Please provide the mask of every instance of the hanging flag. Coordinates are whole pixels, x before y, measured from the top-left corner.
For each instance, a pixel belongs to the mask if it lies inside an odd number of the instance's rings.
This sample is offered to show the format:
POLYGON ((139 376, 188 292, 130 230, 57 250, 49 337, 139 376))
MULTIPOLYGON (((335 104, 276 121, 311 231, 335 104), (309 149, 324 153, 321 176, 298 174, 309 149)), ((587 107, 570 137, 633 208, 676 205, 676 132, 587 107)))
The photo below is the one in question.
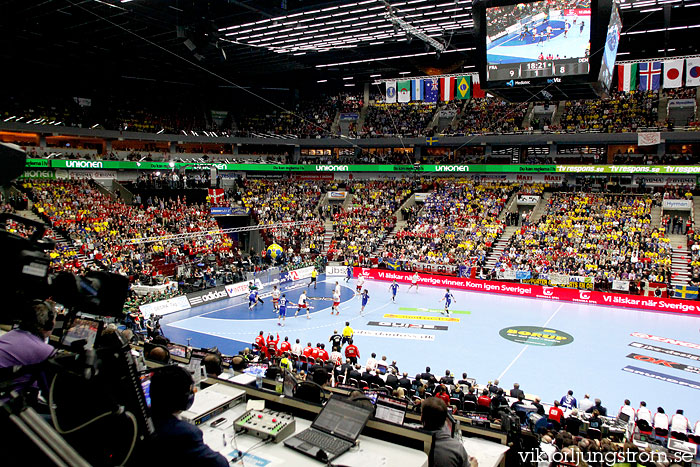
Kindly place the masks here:
POLYGON ((637 132, 638 138, 638 146, 648 146, 660 144, 661 142, 660 132, 637 132))
POLYGON ((667 298, 668 296, 667 289, 667 285, 663 283, 651 282, 646 282, 643 289, 643 296, 652 296, 662 298, 667 298))
POLYGON ((411 82, 411 100, 416 101, 423 101, 423 79, 412 79, 411 82))
POLYGON ((661 76, 661 62, 653 61, 655 62, 643 62, 639 64, 639 89, 644 91, 657 90, 660 88, 661 76))
POLYGON ((634 63, 627 63, 618 65, 618 90, 626 92, 637 89, 637 74, 638 64, 634 63))
POLYGON ((457 81, 455 95, 457 99, 469 99, 471 96, 472 87, 471 86, 471 76, 463 76, 458 78, 457 77, 457 81))
POLYGON ((397 85, 396 81, 386 81, 386 88, 385 103, 397 103, 397 85))
POLYGON ((447 77, 445 78, 440 78, 440 90, 441 100, 448 102, 454 99, 454 77, 447 77))
POLYGON ((437 78, 428 79, 424 80, 424 100, 427 102, 437 102, 439 93, 438 80, 437 78))
POLYGON ((474 74, 476 75, 472 75, 472 94, 474 98, 484 98, 485 96, 485 92, 481 89, 480 82, 479 74, 474 74))
POLYGON ((224 189, 209 188, 208 190, 208 194, 209 202, 212 204, 219 204, 219 203, 224 201, 224 189))
POLYGON ((700 86, 700 58, 686 58, 686 87, 695 87, 700 86))
POLYGON ((678 88, 682 86, 682 76, 684 61, 683 59, 674 59, 670 60, 664 60, 664 75, 663 88, 678 88))
POLYGON ((675 298, 680 298, 693 300, 698 299, 700 288, 693 286, 680 286, 676 285, 673 292, 675 298))
POLYGON ((398 102, 410 102, 411 92, 410 80, 406 80, 404 81, 398 81, 397 94, 398 92, 398 102))

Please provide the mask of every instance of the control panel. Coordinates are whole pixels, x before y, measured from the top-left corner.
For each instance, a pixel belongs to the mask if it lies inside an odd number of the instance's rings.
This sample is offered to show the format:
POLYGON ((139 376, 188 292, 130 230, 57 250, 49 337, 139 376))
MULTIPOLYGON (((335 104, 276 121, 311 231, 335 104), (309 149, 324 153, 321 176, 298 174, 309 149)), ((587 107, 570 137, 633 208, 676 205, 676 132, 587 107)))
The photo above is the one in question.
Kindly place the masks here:
POLYGON ((236 433, 247 433, 262 439, 272 439, 276 444, 295 432, 295 421, 292 415, 267 409, 259 410, 251 409, 234 421, 233 427, 236 433))

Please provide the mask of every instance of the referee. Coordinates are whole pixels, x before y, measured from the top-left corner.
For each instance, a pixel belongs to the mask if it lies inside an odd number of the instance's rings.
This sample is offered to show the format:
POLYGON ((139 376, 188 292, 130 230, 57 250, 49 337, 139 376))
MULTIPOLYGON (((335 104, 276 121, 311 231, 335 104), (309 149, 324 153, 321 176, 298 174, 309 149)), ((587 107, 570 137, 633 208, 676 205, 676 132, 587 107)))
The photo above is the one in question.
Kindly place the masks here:
POLYGON ((343 345, 347 343, 353 337, 354 333, 353 329, 350 326, 350 325, 349 321, 346 321, 342 333, 342 343, 343 345))

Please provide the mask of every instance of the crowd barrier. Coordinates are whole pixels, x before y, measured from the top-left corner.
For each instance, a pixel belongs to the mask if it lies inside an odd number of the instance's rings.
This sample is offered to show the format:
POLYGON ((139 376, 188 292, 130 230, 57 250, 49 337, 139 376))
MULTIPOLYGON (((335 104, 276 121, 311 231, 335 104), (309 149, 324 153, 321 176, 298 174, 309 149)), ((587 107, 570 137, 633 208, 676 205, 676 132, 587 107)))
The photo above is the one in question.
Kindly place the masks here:
MULTIPOLYGON (((639 309, 655 311, 671 312, 695 315, 700 315, 700 304, 676 299, 607 293, 589 290, 574 289, 546 286, 490 281, 426 274, 419 274, 419 285, 425 285, 480 292, 485 292, 542 299, 639 309)), ((354 274, 355 278, 361 275, 368 279, 387 281, 395 280, 400 283, 411 283, 413 272, 394 271, 372 268, 366 268, 354 267, 354 274)))

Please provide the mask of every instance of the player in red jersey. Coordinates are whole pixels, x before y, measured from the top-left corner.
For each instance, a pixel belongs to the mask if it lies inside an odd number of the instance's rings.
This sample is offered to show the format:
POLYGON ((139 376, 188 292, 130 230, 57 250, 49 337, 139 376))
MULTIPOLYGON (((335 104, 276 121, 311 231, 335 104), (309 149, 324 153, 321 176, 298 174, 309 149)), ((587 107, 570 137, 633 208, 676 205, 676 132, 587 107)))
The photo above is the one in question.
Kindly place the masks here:
POLYGON ((357 364, 358 358, 360 358, 360 355, 359 350, 353 343, 353 339, 349 339, 348 344, 350 344, 346 347, 345 352, 345 357, 350 360, 353 364, 357 364))

